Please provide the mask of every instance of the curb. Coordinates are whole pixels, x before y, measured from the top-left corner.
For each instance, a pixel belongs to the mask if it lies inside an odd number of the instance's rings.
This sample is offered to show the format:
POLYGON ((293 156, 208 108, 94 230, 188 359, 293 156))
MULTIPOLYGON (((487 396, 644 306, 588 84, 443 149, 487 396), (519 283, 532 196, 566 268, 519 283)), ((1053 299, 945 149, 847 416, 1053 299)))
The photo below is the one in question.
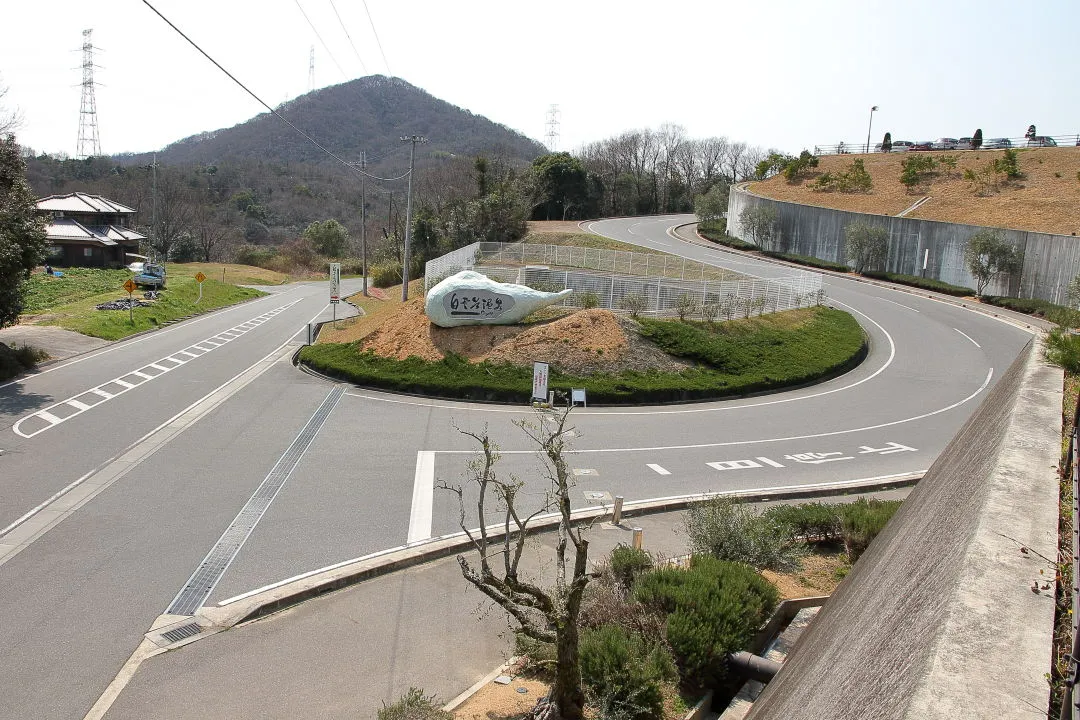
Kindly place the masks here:
POLYGON ((734 254, 768 263, 821 274, 889 289, 918 297, 923 297, 998 319, 1030 332, 1038 332, 1047 331, 1053 328, 1053 324, 1034 317, 1002 310, 992 311, 984 304, 960 300, 954 297, 914 287, 865 277, 852 273, 845 273, 813 267, 808 270, 806 266, 728 247, 704 237, 695 229, 696 240, 677 234, 678 229, 698 225, 696 221, 675 226, 671 229, 678 239, 703 247, 734 254))
MULTIPOLYGON (((318 596, 396 571, 416 566, 472 547, 472 541, 462 532, 430 539, 417 544, 390 549, 314 571, 224 601, 217 606, 204 606, 195 615, 207 625, 225 629, 264 617, 318 596)), ((756 502, 836 496, 906 487, 918 483, 923 472, 839 482, 695 494, 628 503, 623 508, 623 517, 629 517, 681 510, 696 502, 721 497, 736 498, 744 502, 756 502)), ((612 509, 606 506, 575 511, 571 516, 574 522, 596 521, 612 514, 612 509)), ((533 532, 552 530, 558 526, 561 517, 556 513, 538 517, 531 527, 533 532)), ((497 538, 504 534, 503 526, 493 526, 488 537, 497 538)))

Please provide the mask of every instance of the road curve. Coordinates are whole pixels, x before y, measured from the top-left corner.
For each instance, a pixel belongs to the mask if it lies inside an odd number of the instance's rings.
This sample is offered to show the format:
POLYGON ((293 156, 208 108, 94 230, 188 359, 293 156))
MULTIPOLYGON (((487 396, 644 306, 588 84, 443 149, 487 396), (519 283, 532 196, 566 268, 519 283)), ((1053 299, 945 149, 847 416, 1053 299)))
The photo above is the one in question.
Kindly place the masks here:
MULTIPOLYGON (((512 421, 534 418, 526 408, 425 400, 353 388, 331 398, 334 384, 299 372, 288 361, 301 329, 312 317, 327 315, 325 285, 307 284, 277 289, 274 295, 100 351, 0 390, 0 530, 0 549, 19 547, 0 561, 1 656, 11 659, 0 687, 12 717, 82 717, 151 626, 212 560, 221 569, 196 600, 212 605, 291 575, 457 530, 456 498, 433 489, 436 481, 458 482, 473 448, 455 428, 488 429, 503 448, 502 470, 526 479, 525 495, 542 493, 532 449, 512 421), (259 508, 255 525, 237 526, 241 509, 259 508), (44 530, 35 538, 25 530, 36 522, 44 530)), ((775 395, 681 406, 578 409, 573 414, 577 508, 619 495, 630 501, 728 489, 795 485, 920 472, 930 464, 1031 336, 1022 328, 925 298, 831 277, 826 282, 829 301, 853 313, 871 338, 871 352, 861 367, 823 384, 775 395)), ((599 220, 588 227, 602 235, 762 276, 785 272, 783 268, 677 240, 668 231, 690 217, 599 220)))

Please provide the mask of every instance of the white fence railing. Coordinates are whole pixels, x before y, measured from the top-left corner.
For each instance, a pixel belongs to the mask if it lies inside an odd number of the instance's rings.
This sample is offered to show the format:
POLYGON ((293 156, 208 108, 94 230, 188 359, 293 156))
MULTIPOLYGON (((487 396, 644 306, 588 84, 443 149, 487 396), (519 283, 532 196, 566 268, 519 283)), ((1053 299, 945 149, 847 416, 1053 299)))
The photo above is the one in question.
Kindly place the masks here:
POLYGON ((465 269, 476 270, 496 281, 515 283, 551 291, 572 288, 575 292, 558 304, 569 307, 593 306, 648 315, 670 315, 691 308, 691 315, 713 319, 750 316, 819 304, 824 298, 822 275, 793 269, 788 276, 768 279, 753 277, 673 256, 561 246, 488 243, 476 243, 428 262, 425 275, 425 291, 443 278, 465 269))

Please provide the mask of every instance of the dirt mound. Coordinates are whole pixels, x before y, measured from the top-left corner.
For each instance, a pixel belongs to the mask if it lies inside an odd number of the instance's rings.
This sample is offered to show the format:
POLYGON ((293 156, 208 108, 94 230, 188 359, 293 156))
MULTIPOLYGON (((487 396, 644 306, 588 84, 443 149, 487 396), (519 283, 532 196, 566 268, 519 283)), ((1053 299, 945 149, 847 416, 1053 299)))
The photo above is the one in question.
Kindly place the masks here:
POLYGON ((417 298, 406 304, 361 342, 361 348, 383 356, 399 359, 415 356, 431 361, 440 360, 449 353, 460 355, 473 362, 489 361, 527 366, 536 361, 545 361, 571 374, 587 374, 593 372, 617 372, 625 369, 678 371, 690 365, 664 353, 636 333, 632 322, 603 309, 581 310, 549 321, 522 325, 443 328, 431 324, 423 310, 423 299, 417 298))

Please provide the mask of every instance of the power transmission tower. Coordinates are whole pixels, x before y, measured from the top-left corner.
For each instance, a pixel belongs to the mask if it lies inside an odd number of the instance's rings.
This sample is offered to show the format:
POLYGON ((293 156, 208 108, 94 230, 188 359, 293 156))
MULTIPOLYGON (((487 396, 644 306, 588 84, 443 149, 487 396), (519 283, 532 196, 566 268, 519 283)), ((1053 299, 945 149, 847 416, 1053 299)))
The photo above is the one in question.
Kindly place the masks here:
POLYGON ((91 39, 92 29, 87 29, 82 32, 83 37, 82 88, 78 141, 76 155, 77 159, 84 159, 88 157, 101 155, 100 142, 96 109, 95 90, 93 72, 94 68, 93 53, 94 48, 91 39))
POLYGON ((315 64, 314 45, 310 45, 309 62, 308 92, 312 92, 315 88, 315 64))
POLYGON ((410 169, 408 179, 407 210, 406 219, 402 274, 403 278, 402 293, 402 303, 408 300, 409 267, 410 261, 411 210, 411 192, 414 169, 415 149, 417 143, 427 143, 426 138, 416 135, 400 137, 401 142, 411 142, 410 156, 410 169))
POLYGON ((551 104, 547 113, 546 130, 547 147, 550 152, 556 152, 559 138, 559 121, 558 117, 560 112, 557 104, 551 104))

